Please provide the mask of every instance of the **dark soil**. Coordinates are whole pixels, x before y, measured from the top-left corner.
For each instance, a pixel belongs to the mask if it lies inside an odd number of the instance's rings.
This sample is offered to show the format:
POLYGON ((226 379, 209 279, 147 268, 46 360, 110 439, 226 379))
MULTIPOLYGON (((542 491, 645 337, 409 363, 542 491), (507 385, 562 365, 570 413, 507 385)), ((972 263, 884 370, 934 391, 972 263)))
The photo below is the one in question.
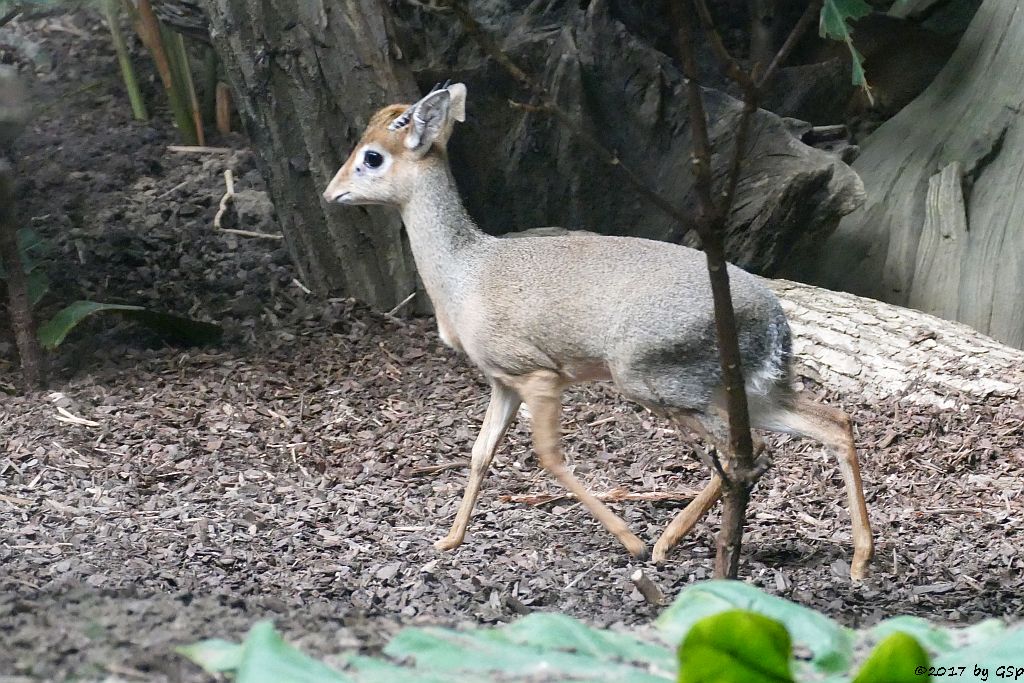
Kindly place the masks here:
MULTIPOLYGON (((451 522, 466 478, 468 453, 487 400, 478 373, 439 343, 432 320, 400 320, 371 313, 351 301, 310 296, 298 285, 281 242, 216 233, 211 226, 227 168, 234 169, 240 190, 263 190, 250 153, 186 155, 166 151, 176 140, 163 115, 144 125, 130 120, 106 37, 89 20, 60 18, 12 28, 48 49, 55 64, 37 72, 32 88, 44 109, 19 144, 19 214, 50 240, 53 289, 42 315, 75 298, 138 303, 221 322, 228 332, 219 348, 179 349, 119 320, 99 320, 80 330, 55 354, 51 391, 22 395, 12 346, 4 342, 0 365, 0 587, 0 680, 206 680, 198 670, 171 652, 174 646, 207 637, 239 638, 256 619, 273 618, 288 637, 315 654, 379 647, 400 625, 496 623, 530 610, 559 610, 605 627, 648 623, 658 612, 636 593, 627 577, 639 565, 670 595, 710 575, 717 511, 701 523, 664 568, 632 561, 580 506, 565 498, 537 507, 499 500, 502 495, 558 493, 557 486, 537 468, 522 421, 514 427, 491 472, 465 545, 449 554, 431 547, 451 522)), ((1024 608, 1023 408, 1019 402, 977 404, 955 413, 858 402, 855 396, 828 397, 854 414, 877 547, 873 576, 860 587, 849 583, 850 525, 837 466, 812 444, 770 440, 776 462, 755 493, 741 572, 750 582, 858 626, 904 612, 967 625, 989 616, 1019 618, 1024 608)), ((593 491, 693 491, 707 480, 685 439, 646 412, 596 386, 571 392, 565 413, 566 451, 578 475, 593 491)), ((681 502, 613 504, 638 534, 652 543, 681 502)), ((273 216, 256 217, 244 228, 276 234, 273 216)))

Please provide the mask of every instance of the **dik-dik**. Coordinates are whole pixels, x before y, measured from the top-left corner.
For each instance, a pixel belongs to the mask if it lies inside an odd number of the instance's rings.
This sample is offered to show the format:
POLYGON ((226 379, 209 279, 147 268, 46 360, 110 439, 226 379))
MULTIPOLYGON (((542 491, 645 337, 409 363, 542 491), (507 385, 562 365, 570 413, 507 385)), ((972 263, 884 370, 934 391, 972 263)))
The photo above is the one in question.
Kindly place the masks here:
MULTIPOLYGON (((585 505, 634 557, 645 557, 646 546, 619 517, 586 490, 565 465, 560 448, 561 395, 566 387, 577 382, 611 380, 625 396, 716 442, 726 433, 723 389, 716 342, 711 291, 703 254, 687 247, 635 238, 603 236, 496 238, 481 232, 466 212, 450 170, 446 146, 456 122, 465 120, 466 86, 458 84, 435 90, 413 105, 391 105, 374 114, 360 142, 324 192, 325 201, 348 205, 381 204, 399 207, 417 266, 436 313, 440 336, 446 344, 466 354, 488 379, 492 391, 480 433, 473 447, 469 482, 452 528, 435 546, 448 551, 462 543, 483 479, 502 438, 522 401, 530 408, 534 448, 541 464, 585 505)), ((790 388, 791 339, 789 326, 777 299, 753 276, 731 265, 729 269, 753 427, 818 439, 837 457, 848 497, 853 527, 852 578, 863 578, 874 550, 850 421, 844 413, 797 395, 790 388)), ((721 480, 715 475, 705 489, 672 522, 653 547, 658 563, 720 497, 721 480)))

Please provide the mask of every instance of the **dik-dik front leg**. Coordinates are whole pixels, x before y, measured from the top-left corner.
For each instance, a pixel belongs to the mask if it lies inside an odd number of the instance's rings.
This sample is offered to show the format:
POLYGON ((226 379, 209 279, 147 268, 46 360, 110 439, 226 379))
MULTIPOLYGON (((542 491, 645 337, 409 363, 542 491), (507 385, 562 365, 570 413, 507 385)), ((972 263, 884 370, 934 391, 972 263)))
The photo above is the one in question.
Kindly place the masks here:
POLYGON ((561 396, 564 385, 562 378, 552 371, 538 371, 525 376, 510 378, 509 383, 517 390, 532 414, 532 437, 535 451, 542 465, 592 513, 623 545, 632 556, 642 559, 648 555, 645 544, 629 530, 624 521, 588 491, 575 477, 565 465, 560 446, 560 426, 561 396))
POLYGON ((471 469, 469 479, 455 520, 451 529, 446 537, 437 541, 435 547, 441 550, 451 550, 462 543, 484 478, 492 461, 498 446, 507 430, 521 403, 519 396, 511 389, 497 381, 493 381, 491 396, 481 429, 472 449, 471 469))

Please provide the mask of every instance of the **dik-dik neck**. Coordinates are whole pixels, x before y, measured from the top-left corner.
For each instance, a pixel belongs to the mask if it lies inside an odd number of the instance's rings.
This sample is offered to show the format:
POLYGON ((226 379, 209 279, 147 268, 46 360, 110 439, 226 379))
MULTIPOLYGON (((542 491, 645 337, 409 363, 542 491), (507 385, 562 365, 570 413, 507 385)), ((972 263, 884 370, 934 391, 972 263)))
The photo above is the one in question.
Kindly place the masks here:
POLYGON ((465 274, 473 265, 474 255, 485 242, 496 239, 482 232, 475 224, 463 206, 457 187, 446 162, 437 158, 420 170, 410 199, 401 208, 402 219, 406 227, 417 268, 435 307, 447 308, 462 298, 465 274))

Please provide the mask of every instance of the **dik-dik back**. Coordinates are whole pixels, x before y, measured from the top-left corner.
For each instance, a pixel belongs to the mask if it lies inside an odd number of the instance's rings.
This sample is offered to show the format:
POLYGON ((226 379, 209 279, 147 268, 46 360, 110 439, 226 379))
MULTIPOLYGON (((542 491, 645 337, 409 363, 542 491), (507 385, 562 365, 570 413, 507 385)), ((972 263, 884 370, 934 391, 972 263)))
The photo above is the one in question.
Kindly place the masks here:
MULTIPOLYGON (((493 388, 483 427, 473 447, 470 481, 450 533, 436 545, 447 550, 461 544, 486 471, 521 401, 528 405, 533 421, 533 440, 540 462, 598 518, 635 557, 646 556, 646 546, 615 514, 588 492, 564 464, 559 443, 560 406, 563 389, 576 381, 611 380, 628 397, 663 414, 715 442, 726 432, 710 285, 702 255, 686 247, 634 238, 597 236, 500 239, 481 232, 464 209, 448 164, 446 145, 456 122, 464 120, 466 88, 458 84, 436 89, 414 105, 386 107, 374 115, 361 141, 326 189, 324 199, 339 204, 385 204, 399 207, 423 283, 435 308, 441 339, 466 353, 485 375, 493 388)), ((840 412, 798 397, 789 389, 790 331, 777 299, 753 277, 739 269, 729 267, 745 377, 752 396, 750 416, 755 427, 817 438, 837 455, 851 505, 855 551, 850 574, 863 577, 873 549, 849 420, 840 412)), ((668 551, 718 499, 721 481, 714 476, 702 494, 678 515, 655 545, 655 560, 664 560, 668 551)))
MULTIPOLYGON (((492 240, 482 253, 470 287, 474 293, 463 311, 453 313, 466 335, 462 342, 471 358, 482 367, 516 374, 539 368, 565 371, 570 380, 613 379, 631 396, 639 391, 630 375, 640 364, 686 366, 688 371, 673 373, 667 402, 696 409, 706 407, 720 381, 711 291, 702 253, 684 247, 625 237, 575 236, 492 240)), ((789 328, 776 298, 747 272, 730 267, 744 368, 750 391, 766 395, 787 373, 790 351, 789 328)))

